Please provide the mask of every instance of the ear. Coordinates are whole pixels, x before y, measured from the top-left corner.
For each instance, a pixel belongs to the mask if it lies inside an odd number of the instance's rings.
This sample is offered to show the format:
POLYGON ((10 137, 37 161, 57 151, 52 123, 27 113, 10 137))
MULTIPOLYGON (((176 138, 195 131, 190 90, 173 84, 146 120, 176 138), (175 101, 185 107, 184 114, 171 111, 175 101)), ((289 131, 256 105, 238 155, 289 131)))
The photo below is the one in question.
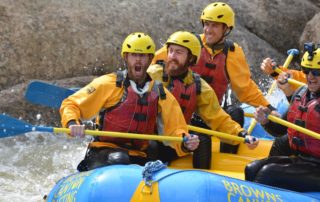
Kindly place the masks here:
POLYGON ((196 57, 195 56, 190 54, 189 59, 189 64, 192 65, 196 64, 196 57))
POLYGON ((223 29, 225 33, 231 31, 231 29, 225 24, 223 24, 223 29))

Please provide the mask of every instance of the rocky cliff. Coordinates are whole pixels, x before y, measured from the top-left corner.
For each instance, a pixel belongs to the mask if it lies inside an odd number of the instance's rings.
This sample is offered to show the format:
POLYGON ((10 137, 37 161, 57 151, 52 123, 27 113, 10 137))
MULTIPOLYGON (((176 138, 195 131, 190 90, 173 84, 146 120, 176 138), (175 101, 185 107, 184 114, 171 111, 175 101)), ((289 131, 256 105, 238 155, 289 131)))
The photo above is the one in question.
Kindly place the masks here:
MULTIPOLYGON (((94 76, 100 75, 124 66, 120 56, 121 43, 128 34, 135 31, 142 31, 150 34, 156 42, 157 47, 161 47, 169 35, 175 31, 184 30, 201 33, 202 27, 199 18, 201 10, 212 1, 200 0, 165 0, 161 1, 153 0, 144 1, 132 0, 54 0, 35 0, 0 0, 0 111, 23 117, 30 116, 29 111, 36 109, 23 102, 23 92, 27 82, 33 79, 38 79, 62 83, 67 87, 73 85, 82 85, 94 76)), ((252 71, 253 77, 256 81, 267 80, 266 76, 262 75, 259 66, 264 57, 273 57, 280 63, 284 62, 287 50, 293 48, 301 48, 304 41, 312 41, 320 43, 319 29, 320 25, 320 0, 227 0, 236 12, 236 26, 230 37, 243 47, 252 71)), ((49 109, 43 108, 37 110, 47 114, 49 109)))

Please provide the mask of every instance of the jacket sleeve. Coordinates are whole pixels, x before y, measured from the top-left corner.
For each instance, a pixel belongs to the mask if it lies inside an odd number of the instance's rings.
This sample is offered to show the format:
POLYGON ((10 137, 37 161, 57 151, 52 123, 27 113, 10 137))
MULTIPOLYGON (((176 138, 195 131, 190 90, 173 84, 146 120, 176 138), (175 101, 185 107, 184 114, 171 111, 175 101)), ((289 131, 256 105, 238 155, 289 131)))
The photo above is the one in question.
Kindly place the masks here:
POLYGON ((235 44, 235 51, 228 51, 227 62, 227 69, 230 79, 231 87, 240 101, 256 107, 261 106, 268 106, 269 102, 266 100, 261 91, 256 84, 251 78, 250 70, 249 66, 246 61, 244 53, 241 47, 235 44))
POLYGON ((102 108, 107 108, 112 106, 116 104, 121 97, 123 92, 123 88, 116 88, 115 83, 116 75, 106 75, 98 78, 94 80, 89 84, 72 95, 67 98, 63 101, 60 109, 61 121, 63 127, 66 127, 69 121, 74 120, 78 122, 78 123, 82 120, 89 120, 93 118, 97 115, 102 108))
MULTIPOLYGON (((211 129, 217 131, 237 136, 240 132, 244 130, 237 122, 233 121, 229 115, 222 109, 215 93, 212 89, 205 81, 201 79, 201 94, 197 96, 197 109, 198 113, 200 116, 211 129)), ((236 144, 238 142, 234 142, 222 139, 222 141, 229 143, 236 144)))
POLYGON ((163 46, 163 47, 156 51, 155 55, 152 61, 152 64, 156 64, 156 62, 161 60, 166 61, 167 59, 167 50, 166 46, 163 46))
MULTIPOLYGON (((158 128, 158 132, 163 135, 165 135, 181 137, 184 135, 182 134, 188 134, 188 128, 182 112, 180 106, 172 94, 165 88, 164 88, 166 95, 166 99, 159 99, 159 111, 158 128)), ((181 142, 165 142, 165 144, 169 144, 171 147, 175 149, 178 155, 179 156, 183 156, 187 154, 181 149, 181 142)))

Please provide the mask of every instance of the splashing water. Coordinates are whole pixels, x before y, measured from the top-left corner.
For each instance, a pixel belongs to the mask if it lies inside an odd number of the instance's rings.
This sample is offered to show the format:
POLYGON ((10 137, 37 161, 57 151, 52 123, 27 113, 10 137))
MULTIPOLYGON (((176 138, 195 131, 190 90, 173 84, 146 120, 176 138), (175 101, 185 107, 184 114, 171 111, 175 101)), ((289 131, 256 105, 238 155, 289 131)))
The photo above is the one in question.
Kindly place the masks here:
POLYGON ((8 138, 4 138, 0 140, 0 156, 0 201, 9 201, 13 202, 28 201, 37 202, 43 201, 43 196, 48 194, 58 180, 63 177, 74 173, 78 164, 84 156, 89 139, 74 139, 68 138, 64 135, 55 135, 48 133, 42 133, 32 132, 27 134, 8 138))

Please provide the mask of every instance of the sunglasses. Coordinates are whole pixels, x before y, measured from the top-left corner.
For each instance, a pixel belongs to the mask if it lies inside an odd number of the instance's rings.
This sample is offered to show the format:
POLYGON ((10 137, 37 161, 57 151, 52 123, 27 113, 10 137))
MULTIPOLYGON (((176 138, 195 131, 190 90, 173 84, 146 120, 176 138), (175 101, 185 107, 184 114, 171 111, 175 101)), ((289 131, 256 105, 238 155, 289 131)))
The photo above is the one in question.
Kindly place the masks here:
POLYGON ((311 72, 313 75, 314 76, 320 76, 320 69, 314 69, 302 67, 301 70, 302 68, 303 73, 307 75, 311 72))

